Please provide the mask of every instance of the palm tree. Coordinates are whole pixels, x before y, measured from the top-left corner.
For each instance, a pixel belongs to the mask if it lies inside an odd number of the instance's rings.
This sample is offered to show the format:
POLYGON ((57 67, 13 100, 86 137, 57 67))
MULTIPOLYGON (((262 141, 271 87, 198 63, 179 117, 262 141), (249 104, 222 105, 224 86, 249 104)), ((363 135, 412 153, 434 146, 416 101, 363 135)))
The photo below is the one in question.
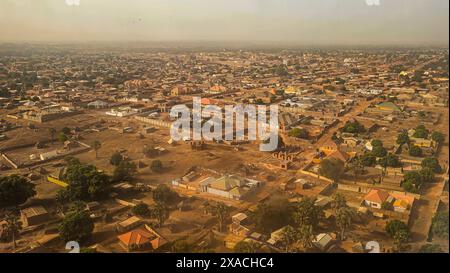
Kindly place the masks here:
POLYGON ((56 131, 54 128, 50 128, 49 130, 51 135, 51 143, 53 144, 55 139, 56 131))
POLYGON ((291 226, 286 226, 283 230, 282 235, 281 233, 282 239, 282 241, 285 247, 285 253, 289 253, 290 247, 293 243, 297 241, 298 235, 297 230, 295 229, 291 226))
POLYGON ((93 147, 95 151, 95 156, 97 160, 98 157, 98 151, 101 147, 101 145, 100 141, 96 140, 93 143, 92 147, 93 147))
POLYGON ((313 245, 313 243, 312 243, 314 239, 313 228, 311 225, 302 225, 298 230, 298 239, 302 246, 306 249, 311 248, 313 245))
POLYGON ((6 232, 12 236, 13 245, 13 249, 15 250, 17 246, 16 241, 16 237, 18 236, 20 229, 21 231, 22 226, 21 222, 18 221, 18 216, 12 213, 11 213, 6 216, 6 232))
POLYGON ((343 207, 337 210, 336 219, 336 224, 340 231, 340 235, 342 241, 345 237, 345 231, 351 227, 353 223, 354 212, 351 208, 347 207, 343 207))

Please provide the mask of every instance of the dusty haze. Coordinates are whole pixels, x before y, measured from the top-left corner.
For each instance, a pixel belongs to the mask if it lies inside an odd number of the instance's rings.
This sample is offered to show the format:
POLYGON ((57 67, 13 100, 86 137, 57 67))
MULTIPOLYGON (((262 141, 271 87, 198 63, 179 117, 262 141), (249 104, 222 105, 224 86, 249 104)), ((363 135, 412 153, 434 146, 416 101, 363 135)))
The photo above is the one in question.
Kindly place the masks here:
POLYGON ((63 0, 0 0, 0 42, 19 41, 197 41, 272 41, 314 45, 448 45, 449 34, 449 0, 380 0, 380 6, 369 6, 365 0, 125 0, 80 0, 80 6, 70 6, 63 0))

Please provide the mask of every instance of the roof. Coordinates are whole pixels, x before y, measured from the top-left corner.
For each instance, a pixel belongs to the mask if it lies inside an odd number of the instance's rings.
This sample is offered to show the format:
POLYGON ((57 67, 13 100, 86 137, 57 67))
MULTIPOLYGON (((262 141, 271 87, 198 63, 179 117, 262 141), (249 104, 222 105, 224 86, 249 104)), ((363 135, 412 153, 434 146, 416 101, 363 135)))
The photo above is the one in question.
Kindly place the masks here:
POLYGON ((377 105, 378 108, 384 108, 394 111, 401 111, 401 109, 395 104, 391 102, 383 102, 377 105))
POLYGON ((245 193, 245 192, 242 188, 238 187, 236 187, 234 188, 229 191, 233 196, 242 197, 245 193))
POLYGON ((236 220, 240 222, 248 218, 248 216, 244 213, 238 213, 233 216, 232 217, 233 220, 236 220))
POLYGON ((123 227, 127 227, 131 225, 133 225, 140 222, 141 220, 141 219, 135 216, 133 216, 117 224, 123 227))
POLYGON ((37 207, 32 207, 21 210, 21 214, 26 217, 32 217, 37 216, 44 215, 48 213, 46 209, 44 207, 40 206, 35 206, 37 207))
POLYGON ((229 191, 234 188, 237 187, 243 186, 243 181, 238 178, 230 176, 223 176, 210 184, 210 187, 221 190, 225 191, 229 191))
MULTIPOLYGON (((415 200, 416 199, 412 196, 406 195, 407 194, 396 193, 392 193, 391 196, 396 199, 396 203, 398 201, 406 202, 409 206, 412 206, 415 200)), ((394 206, 396 206, 395 204, 394 202, 394 206)))
POLYGON ((390 196, 388 192, 381 190, 373 189, 365 196, 364 200, 367 201, 380 204, 386 201, 390 196))
POLYGON ((166 244, 168 241, 161 236, 155 231, 146 225, 144 229, 144 227, 139 228, 118 236, 119 240, 128 247, 134 245, 144 247, 142 246, 150 245, 155 250, 166 244))
POLYGON ((333 239, 332 236, 326 233, 322 233, 318 235, 317 235, 313 242, 315 244, 321 248, 325 248, 331 243, 333 239))
POLYGON ((409 207, 409 203, 404 200, 396 200, 393 205, 395 207, 399 207, 407 209, 409 207))
POLYGON ((140 246, 147 244, 151 244, 151 240, 153 240, 156 236, 153 234, 147 231, 142 228, 140 228, 118 236, 118 239, 127 246, 135 245, 140 246))

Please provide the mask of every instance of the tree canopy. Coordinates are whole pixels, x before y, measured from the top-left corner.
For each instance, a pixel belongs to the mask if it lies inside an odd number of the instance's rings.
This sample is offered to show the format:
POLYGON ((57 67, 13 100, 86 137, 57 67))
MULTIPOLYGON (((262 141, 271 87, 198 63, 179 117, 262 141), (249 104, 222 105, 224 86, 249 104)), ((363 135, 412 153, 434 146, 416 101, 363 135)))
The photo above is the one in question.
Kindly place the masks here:
POLYGON ((64 180, 70 185, 66 188, 68 200, 98 200, 104 198, 109 194, 111 185, 109 176, 103 173, 98 171, 96 167, 92 165, 86 165, 81 163, 75 159, 71 159, 67 167, 66 172, 64 175, 64 180))
POLYGON ((61 238, 66 242, 73 241, 82 242, 90 237, 94 228, 94 224, 93 221, 87 213, 87 212, 79 210, 70 212, 66 215, 59 227, 59 233, 61 238))
POLYGON ((344 163, 340 160, 333 158, 329 158, 331 159, 325 159, 321 161, 319 170, 319 174, 334 181, 335 182, 337 182, 343 174, 345 170, 344 167, 344 163))
POLYGON ((365 133, 366 131, 366 129, 362 124, 355 120, 356 121, 347 121, 343 128, 342 129, 343 132, 347 133, 356 134, 361 133, 365 133))
POLYGON ((442 167, 441 167, 437 158, 427 158, 423 160, 422 160, 421 164, 422 168, 428 168, 432 170, 436 173, 441 173, 442 171, 442 167))
POLYGON ((36 193, 35 189, 35 185, 30 182, 25 178, 17 175, 13 175, 9 176, 4 176, 0 177, 0 208, 4 207, 15 206, 19 205, 27 201, 31 197, 33 197, 36 193))
POLYGON ((161 184, 157 186, 157 187, 153 192, 153 198, 156 203, 163 204, 169 204, 175 200, 178 196, 178 194, 171 189, 166 185, 165 184, 161 184))

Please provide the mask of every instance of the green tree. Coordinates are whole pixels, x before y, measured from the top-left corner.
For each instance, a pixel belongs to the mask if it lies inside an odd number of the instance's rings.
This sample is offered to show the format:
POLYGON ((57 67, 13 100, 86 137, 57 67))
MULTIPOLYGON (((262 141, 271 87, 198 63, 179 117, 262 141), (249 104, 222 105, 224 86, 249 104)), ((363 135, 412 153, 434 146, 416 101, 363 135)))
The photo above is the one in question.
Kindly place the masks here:
POLYGON ((392 203, 386 201, 381 204, 381 209, 386 210, 392 210, 393 206, 392 203))
POLYGON ((322 207, 315 205, 315 199, 309 198, 305 198, 300 201, 294 209, 292 216, 294 223, 298 226, 308 226, 308 225, 312 226, 315 231, 321 220, 324 219, 324 212, 322 207))
POLYGON ((57 137, 59 142, 64 142, 68 140, 69 139, 67 135, 62 132, 60 132, 57 137))
POLYGON ((64 180, 70 185, 66 188, 67 194, 67 198, 72 201, 79 200, 98 200, 107 197, 111 189, 110 187, 111 185, 109 176, 105 174, 98 171, 95 166, 82 164, 77 160, 72 160, 68 165, 64 176, 64 180))
POLYGON ((395 233, 393 237, 395 246, 398 251, 402 251, 403 250, 405 245, 408 241, 409 239, 409 235, 408 231, 404 230, 399 230, 399 231, 395 233))
POLYGON ((113 173, 113 180, 117 182, 132 179, 134 175, 135 175, 137 171, 137 167, 133 162, 127 161, 121 161, 117 167, 115 169, 113 173))
POLYGON ((344 168, 344 163, 341 161, 337 159, 333 158, 329 159, 325 159, 321 161, 319 170, 319 174, 334 181, 336 183, 340 178, 343 174, 345 169, 344 168))
POLYGON ((421 177, 422 183, 433 183, 435 180, 435 176, 434 171, 428 168, 422 168, 419 172, 419 173, 421 177))
POLYGON ((0 208, 19 205, 27 201, 31 197, 33 197, 36 193, 35 189, 35 185, 31 183, 25 178, 18 175, 13 175, 7 176, 0 177, 0 208))
POLYGON ((439 245, 435 244, 424 244, 426 245, 422 245, 419 251, 419 253, 444 253, 444 252, 439 245))
POLYGON ((313 242, 315 238, 313 231, 313 227, 310 225, 301 225, 298 230, 297 233, 298 240, 299 242, 303 247, 303 248, 308 249, 312 247, 313 246, 313 242))
POLYGON ((409 146, 410 141, 408 133, 405 131, 404 131, 400 133, 397 138, 397 144, 401 145, 408 144, 409 146))
POLYGON ((357 121, 352 121, 354 122, 349 121, 348 120, 342 129, 343 132, 347 133, 356 134, 361 133, 365 133, 366 131, 365 127, 360 123, 357 121))
POLYGON ((403 166, 399 158, 399 157, 391 153, 389 153, 384 157, 379 159, 378 162, 379 165, 384 167, 385 168, 389 167, 396 168, 403 166))
POLYGON ((221 202, 217 203, 217 204, 210 207, 211 210, 209 211, 214 215, 215 215, 218 221, 219 225, 219 231, 222 231, 225 221, 229 215, 229 214, 231 210, 227 205, 221 202))
POLYGON ((417 126, 413 135, 413 137, 417 138, 421 138, 425 139, 428 138, 429 132, 429 130, 423 125, 419 125, 418 128, 417 126))
POLYGON ((340 231, 340 236, 341 240, 344 240, 345 236, 345 231, 352 227, 353 222, 353 218, 355 214, 353 210, 354 209, 352 209, 348 207, 342 207, 337 210, 336 217, 336 224, 338 228, 340 231))
POLYGON ((98 151, 101 147, 101 142, 97 140, 95 140, 92 144, 92 148, 94 149, 95 153, 95 158, 98 158, 98 151))
POLYGON ((85 211, 73 211, 66 215, 59 227, 59 233, 61 238, 66 242, 73 241, 82 242, 89 238, 93 232, 94 226, 93 220, 89 216, 85 211))
POLYGON ((427 158, 423 160, 422 160, 421 164, 422 168, 428 168, 432 170, 433 170, 434 173, 441 173, 442 171, 442 167, 441 167, 437 158, 427 158))
POLYGON ((291 245, 297 241, 298 237, 297 230, 291 226, 286 226, 283 230, 281 234, 281 239, 282 243, 285 247, 285 253, 289 253, 291 245))
POLYGON ((123 161, 123 157, 121 153, 117 152, 116 152, 111 156, 110 160, 110 164, 114 166, 119 166, 119 164, 123 161))
POLYGON ((151 215, 151 210, 150 210, 148 205, 144 203, 140 203, 138 204, 131 209, 133 210, 131 210, 133 214, 139 216, 143 217, 147 217, 151 215))
POLYGON ((419 171, 410 171, 405 174, 402 183, 402 185, 404 189, 409 191, 412 192, 415 192, 420 188, 424 181, 423 182, 423 177, 419 171), (415 190, 411 191, 411 186, 415 190))
POLYGON ((372 155, 376 157, 385 157, 387 154, 387 150, 382 146, 374 146, 372 151, 372 155))
POLYGON ((375 166, 377 162, 376 158, 373 154, 369 153, 365 153, 361 158, 361 163, 366 167, 373 167, 375 166))
POLYGON ((365 169, 365 166, 361 157, 357 157, 353 158, 348 165, 348 169, 351 170, 356 178, 360 175, 364 173, 365 169))
POLYGON ((333 195, 332 199, 333 199, 331 204, 335 211, 337 212, 339 209, 347 207, 347 202, 345 196, 339 193, 337 193, 333 195))
POLYGON ((432 233, 437 236, 443 238, 448 239, 449 235, 449 216, 448 212, 441 212, 443 211, 436 213, 432 220, 432 233))
POLYGON ((156 203, 166 205, 172 202, 178 197, 177 193, 176 193, 166 185, 164 184, 159 184, 155 190, 153 192, 153 198, 156 203))
POLYGON ((445 137, 447 137, 445 135, 439 132, 435 131, 434 131, 431 136, 431 139, 436 142, 436 143, 441 144, 445 141, 445 137))
POLYGON ((258 253, 261 247, 261 244, 251 240, 245 241, 247 240, 243 240, 243 241, 238 242, 233 249, 235 253, 252 254, 258 253))
POLYGON ((409 155, 415 157, 421 157, 423 154, 423 152, 421 148, 415 145, 412 145, 409 150, 409 155))
POLYGON ((291 219, 291 213, 292 209, 288 200, 285 196, 277 195, 273 195, 270 199, 263 203, 259 203, 255 211, 251 216, 256 225, 258 231, 266 233, 270 233, 290 223, 291 219))
POLYGON ((385 228, 385 230, 388 234, 390 236, 393 238, 395 234, 399 232, 400 231, 409 231, 408 227, 404 222, 397 220, 392 220, 388 222, 385 228))
POLYGON ((383 143, 382 141, 378 139, 375 139, 371 141, 371 145, 374 147, 383 147, 383 143))
POLYGON ((159 160, 154 160, 153 162, 152 160, 152 164, 151 162, 150 168, 153 172, 158 173, 162 172, 163 169, 163 165, 161 161, 159 160))
POLYGON ((157 219, 159 227, 162 227, 164 223, 169 217, 169 212, 167 206, 163 204, 159 203, 152 209, 152 213, 154 217, 155 218, 157 219))
POLYGON ((303 128, 294 128, 289 132, 289 136, 292 137, 304 139, 308 139, 309 138, 309 134, 308 130, 307 130, 303 128))
POLYGON ((22 225, 17 215, 13 213, 8 213, 5 220, 6 222, 5 229, 4 231, 11 240, 13 242, 13 246, 14 250, 17 248, 16 240, 19 235, 20 230, 22 229, 22 225))

